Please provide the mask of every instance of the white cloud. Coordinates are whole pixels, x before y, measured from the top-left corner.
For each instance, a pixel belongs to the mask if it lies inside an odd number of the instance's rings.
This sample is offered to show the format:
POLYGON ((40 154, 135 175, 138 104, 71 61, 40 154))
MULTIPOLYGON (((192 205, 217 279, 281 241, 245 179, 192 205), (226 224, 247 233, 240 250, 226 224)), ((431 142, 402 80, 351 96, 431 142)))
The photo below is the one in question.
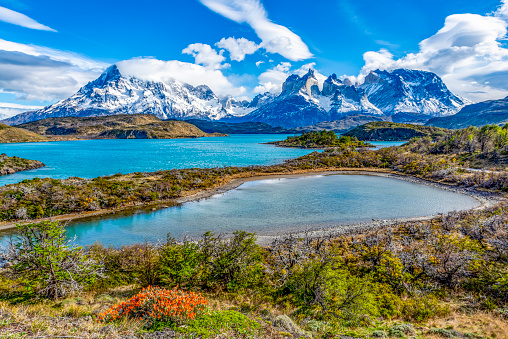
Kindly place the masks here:
POLYGON ((249 55, 254 53, 260 48, 255 42, 242 38, 236 39, 233 37, 226 38, 228 39, 223 38, 218 42, 216 43, 217 47, 225 49, 230 53, 231 60, 240 61, 244 60, 245 55, 249 55))
POLYGON ((23 105, 14 103, 8 103, 0 102, 0 117, 4 118, 13 116, 23 112, 40 109, 44 106, 27 105, 23 105))
POLYGON ((258 67, 265 62, 263 61, 258 61, 255 63, 257 67, 258 67))
POLYGON ((235 87, 228 78, 218 69, 211 69, 200 65, 173 60, 165 61, 152 58, 136 58, 115 63, 123 76, 133 76, 145 80, 166 82, 173 79, 195 86, 206 84, 218 95, 222 96, 227 95, 239 96, 245 93, 245 87, 235 87))
MULTIPOLYGON (((266 71, 262 73, 258 76, 259 84, 253 91, 256 93, 263 93, 267 92, 276 93, 280 93, 282 89, 282 85, 289 75, 294 74, 301 76, 305 75, 310 69, 314 69, 315 63, 309 63, 302 66, 297 69, 290 71, 292 66, 290 62, 282 62, 273 68, 266 71)), ((315 70, 314 73, 318 81, 320 89, 322 89, 322 85, 324 81, 327 77, 315 70)))
POLYGON ((33 19, 23 14, 9 9, 4 7, 0 7, 0 20, 8 23, 32 29, 56 32, 56 30, 44 25, 39 23, 33 19))
POLYGON ((63 99, 75 93, 82 85, 98 76, 107 64, 90 59, 76 53, 62 51, 41 46, 21 44, 0 39, 0 91, 15 94, 21 99, 50 101, 63 99))
POLYGON ((227 68, 231 66, 228 64, 222 64, 226 58, 222 55, 223 51, 221 50, 219 53, 209 45, 200 43, 194 43, 186 47, 181 53, 192 55, 195 59, 195 63, 203 66, 210 69, 216 69, 227 68))
POLYGON ((447 17, 443 27, 434 35, 419 43, 420 51, 417 53, 411 53, 397 60, 386 48, 376 52, 371 51, 364 54, 365 65, 362 70, 360 78, 364 77, 369 71, 377 69, 386 69, 405 68, 427 70, 435 73, 442 77, 449 88, 454 92, 475 101, 480 101, 504 97, 508 95, 508 50, 501 43, 506 37, 507 33, 508 5, 504 0, 502 6, 491 15, 463 14, 455 14, 447 17))
POLYGON ((508 1, 506 0, 502 0, 501 3, 501 4, 495 12, 493 12, 493 15, 498 17, 505 18, 505 19, 508 18, 508 1))
POLYGON ((277 53, 290 60, 295 61, 305 60, 313 56, 310 52, 307 46, 300 37, 284 26, 276 24, 269 20, 267 13, 259 0, 200 0, 201 3, 213 11, 225 17, 238 23, 246 23, 251 26, 257 35, 262 41, 260 46, 271 53, 277 53))

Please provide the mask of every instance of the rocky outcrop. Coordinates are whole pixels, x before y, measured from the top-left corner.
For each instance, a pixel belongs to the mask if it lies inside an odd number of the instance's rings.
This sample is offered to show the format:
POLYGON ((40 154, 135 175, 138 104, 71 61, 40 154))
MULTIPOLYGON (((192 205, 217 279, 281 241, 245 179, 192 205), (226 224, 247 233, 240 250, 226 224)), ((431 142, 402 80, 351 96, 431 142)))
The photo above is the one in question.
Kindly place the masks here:
POLYGON ((4 175, 13 174, 17 172, 35 169, 46 166, 42 162, 34 160, 30 160, 22 158, 16 157, 17 156, 10 157, 5 154, 0 154, 0 175, 4 175))

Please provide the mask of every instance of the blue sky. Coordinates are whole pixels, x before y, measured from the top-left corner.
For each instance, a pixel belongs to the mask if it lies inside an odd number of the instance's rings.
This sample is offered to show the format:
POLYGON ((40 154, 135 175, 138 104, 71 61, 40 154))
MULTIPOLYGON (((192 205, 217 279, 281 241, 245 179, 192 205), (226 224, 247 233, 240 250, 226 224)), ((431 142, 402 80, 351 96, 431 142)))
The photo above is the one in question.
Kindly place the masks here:
POLYGON ((242 0, 128 1, 96 0, 63 2, 55 0, 0 0, 0 113, 13 113, 27 108, 50 104, 67 97, 89 81, 95 78, 110 64, 117 63, 124 74, 160 81, 171 77, 193 84, 206 83, 218 94, 251 97, 263 91, 277 92, 285 78, 292 73, 303 74, 310 67, 316 69, 321 81, 332 73, 342 76, 350 76, 360 82, 367 72, 376 68, 391 69, 402 67, 428 70, 438 73, 453 91, 475 101, 499 98, 508 95, 508 51, 505 47, 508 5, 499 0, 472 1, 442 0, 415 1, 331 0, 298 1, 294 0, 242 0))

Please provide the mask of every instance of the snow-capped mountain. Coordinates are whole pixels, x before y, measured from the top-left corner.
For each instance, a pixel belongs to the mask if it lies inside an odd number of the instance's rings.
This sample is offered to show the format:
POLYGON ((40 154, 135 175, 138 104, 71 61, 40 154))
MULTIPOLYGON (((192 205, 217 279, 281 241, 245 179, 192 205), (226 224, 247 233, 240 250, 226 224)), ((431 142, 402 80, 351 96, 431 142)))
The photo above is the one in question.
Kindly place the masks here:
POLYGON ((202 85, 196 87, 173 80, 164 83, 151 81, 146 81, 133 77, 124 77, 117 68, 115 64, 106 70, 99 78, 87 84, 71 97, 37 111, 25 112, 4 121, 12 125, 53 117, 77 116, 81 117, 90 116, 98 116, 118 114, 153 114, 161 119, 176 119, 183 120, 193 118, 211 120, 216 120, 229 115, 240 115, 248 113, 254 109, 245 108, 250 102, 242 102, 229 98, 220 100, 208 86, 202 85))
POLYGON ((365 79, 364 83, 358 87, 364 91, 371 102, 386 115, 392 115, 398 113, 415 113, 434 116, 440 116, 453 115, 466 105, 472 102, 455 95, 448 89, 439 76, 431 72, 415 70, 397 69, 391 72, 377 70, 369 73, 365 79))
POLYGON ((325 121, 333 121, 352 114, 363 114, 379 116, 390 116, 398 113, 436 117, 451 115, 470 102, 451 93, 439 77, 435 73, 421 71, 400 69, 391 72, 378 70, 370 73, 362 84, 353 84, 347 79, 341 80, 334 73, 326 79, 323 84, 319 84, 313 70, 302 76, 290 75, 283 84, 281 93, 277 95, 269 93, 259 94, 251 101, 230 97, 218 98, 207 85, 193 86, 173 80, 162 82, 146 81, 133 77, 123 76, 114 64, 106 70, 99 78, 87 84, 71 97, 37 111, 23 113, 2 121, 8 124, 14 125, 51 117, 80 116, 97 116, 119 114, 153 114, 161 119, 189 119, 222 120, 233 122, 263 122, 275 126, 290 128, 313 125, 325 121))
POLYGON ((415 70, 398 69, 392 72, 376 70, 370 73, 362 85, 354 85, 347 79, 341 81, 334 73, 324 81, 321 91, 313 70, 302 77, 295 75, 289 76, 283 85, 281 94, 256 110, 237 120, 263 122, 276 126, 291 128, 308 125, 312 125, 324 121, 333 121, 352 114, 384 115, 388 116, 400 113, 406 113, 436 116, 442 116, 451 115, 470 102, 451 93, 439 77, 435 73, 415 70))
POLYGON ((356 113, 361 113, 377 115, 383 115, 381 111, 371 104, 363 91, 346 82, 341 81, 335 74, 327 78, 320 91, 318 81, 312 69, 308 73, 301 77, 297 75, 292 75, 287 78, 282 87, 282 93, 276 97, 268 97, 263 105, 251 113, 237 120, 240 121, 247 121, 264 122, 276 126, 281 126, 285 128, 291 128, 316 124, 318 122, 335 120, 345 115, 356 113))

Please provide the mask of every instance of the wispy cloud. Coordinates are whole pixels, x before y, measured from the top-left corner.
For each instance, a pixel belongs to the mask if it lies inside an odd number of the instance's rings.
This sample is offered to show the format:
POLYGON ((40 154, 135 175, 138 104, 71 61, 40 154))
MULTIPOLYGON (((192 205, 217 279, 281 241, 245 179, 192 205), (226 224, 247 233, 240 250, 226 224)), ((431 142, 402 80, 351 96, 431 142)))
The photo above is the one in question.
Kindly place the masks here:
POLYGON ((262 40, 260 47, 265 49, 270 53, 277 53, 290 60, 295 61, 305 60, 313 56, 306 45, 299 36, 284 26, 276 24, 268 19, 268 14, 259 0, 200 0, 201 3, 213 11, 225 17, 238 23, 245 23, 252 27, 256 34, 262 40))
POLYGON ((48 101, 63 99, 77 91, 82 85, 98 76, 108 65, 79 54, 49 48, 41 46, 23 44, 0 39, 0 91, 15 94, 21 99, 48 101))
POLYGON ((45 25, 39 23, 35 20, 21 13, 0 6, 0 21, 1 21, 31 29, 39 30, 56 32, 57 31, 45 25))
POLYGON ((28 105, 23 105, 14 103, 10 103, 0 102, 0 118, 10 117, 26 111, 36 110, 42 108, 42 106, 28 105))

